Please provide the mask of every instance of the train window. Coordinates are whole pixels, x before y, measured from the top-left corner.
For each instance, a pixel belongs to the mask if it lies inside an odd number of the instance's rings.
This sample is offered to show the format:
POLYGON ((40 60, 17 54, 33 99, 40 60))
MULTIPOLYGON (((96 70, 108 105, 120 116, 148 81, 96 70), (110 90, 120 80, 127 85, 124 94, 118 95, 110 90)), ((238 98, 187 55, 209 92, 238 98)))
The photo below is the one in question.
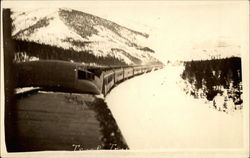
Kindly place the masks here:
POLYGON ((86 73, 86 79, 91 79, 92 81, 92 74, 87 72, 86 73))
POLYGON ((112 81, 113 77, 113 75, 110 75, 108 78, 108 83, 110 83, 112 81))
POLYGON ((89 74, 89 79, 94 80, 94 75, 90 73, 89 74))
POLYGON ((109 76, 108 78, 108 82, 109 84, 111 80, 111 76, 109 76))
POLYGON ((87 79, 94 80, 94 75, 90 73, 80 70, 78 70, 78 79, 87 79))
POLYGON ((107 86, 108 82, 108 78, 103 79, 105 80, 105 83, 107 86))
POLYGON ((89 74, 92 75, 90 77, 93 81, 95 79, 93 74, 89 74))
POLYGON ((86 72, 82 71, 83 70, 78 70, 78 79, 86 79, 87 75, 86 77, 86 72))

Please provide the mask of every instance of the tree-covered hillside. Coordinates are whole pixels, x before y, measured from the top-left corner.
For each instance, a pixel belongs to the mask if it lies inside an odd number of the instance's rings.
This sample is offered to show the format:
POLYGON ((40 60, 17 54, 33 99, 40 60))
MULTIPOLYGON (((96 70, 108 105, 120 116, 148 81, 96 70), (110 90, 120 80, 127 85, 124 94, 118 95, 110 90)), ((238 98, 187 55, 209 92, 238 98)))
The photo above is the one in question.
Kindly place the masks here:
POLYGON ((116 58, 111 56, 104 56, 106 57, 100 56, 95 56, 88 51, 82 52, 84 51, 78 52, 73 51, 75 50, 70 49, 68 50, 66 49, 48 45, 40 44, 33 42, 29 42, 17 40, 15 40, 15 44, 16 44, 15 50, 14 61, 17 62, 22 62, 39 59, 48 60, 59 60, 70 61, 79 62, 88 65, 93 65, 91 64, 98 65, 107 65, 105 66, 113 65, 111 66, 117 65, 121 66, 126 64, 127 63, 123 62, 116 58))
POLYGON ((233 98, 235 104, 241 104, 242 102, 241 93, 242 95, 242 75, 241 62, 241 58, 237 57, 229 57, 231 58, 217 59, 207 60, 193 61, 185 62, 184 64, 185 68, 182 74, 182 78, 186 80, 190 83, 192 88, 191 95, 197 97, 201 97, 203 96, 207 98, 207 100, 213 100, 217 93, 227 93, 228 97, 233 98))

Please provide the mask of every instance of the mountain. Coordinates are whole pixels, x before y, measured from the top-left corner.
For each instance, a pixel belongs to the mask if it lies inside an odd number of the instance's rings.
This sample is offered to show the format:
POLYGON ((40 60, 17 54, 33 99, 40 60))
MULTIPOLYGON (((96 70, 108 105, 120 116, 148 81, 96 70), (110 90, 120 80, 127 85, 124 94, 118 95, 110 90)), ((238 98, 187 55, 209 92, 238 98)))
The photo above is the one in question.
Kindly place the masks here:
POLYGON ((219 39, 221 40, 208 41, 204 41, 198 44, 194 45, 191 52, 195 58, 193 59, 214 59, 232 57, 240 57, 241 55, 241 46, 238 44, 227 39, 219 39))
POLYGON ((85 63, 85 64, 108 65, 133 65, 144 64, 161 63, 153 57, 154 51, 148 47, 143 42, 150 36, 147 34, 132 30, 105 19, 86 13, 72 9, 62 8, 52 9, 36 9, 32 10, 28 9, 24 9, 20 10, 16 9, 12 9, 11 19, 12 17, 12 35, 17 44, 15 59, 18 61, 27 56, 29 60, 34 59, 55 59, 68 60, 85 63))

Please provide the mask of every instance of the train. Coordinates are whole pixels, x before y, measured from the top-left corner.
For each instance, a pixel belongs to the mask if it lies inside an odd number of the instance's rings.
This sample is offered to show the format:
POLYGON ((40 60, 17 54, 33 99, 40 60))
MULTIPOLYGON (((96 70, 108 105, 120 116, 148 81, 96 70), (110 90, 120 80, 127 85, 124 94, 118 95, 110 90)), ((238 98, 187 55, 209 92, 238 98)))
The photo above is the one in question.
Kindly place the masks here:
POLYGON ((122 82, 135 76, 139 75, 163 68, 163 65, 145 65, 135 66, 105 67, 94 67, 86 66, 80 63, 76 63, 72 62, 57 60, 40 60, 36 61, 32 61, 17 63, 15 64, 16 72, 16 88, 29 87, 40 87, 45 90, 54 91, 68 92, 73 93, 85 93, 97 95, 104 94, 102 95, 106 96, 114 86, 122 82))

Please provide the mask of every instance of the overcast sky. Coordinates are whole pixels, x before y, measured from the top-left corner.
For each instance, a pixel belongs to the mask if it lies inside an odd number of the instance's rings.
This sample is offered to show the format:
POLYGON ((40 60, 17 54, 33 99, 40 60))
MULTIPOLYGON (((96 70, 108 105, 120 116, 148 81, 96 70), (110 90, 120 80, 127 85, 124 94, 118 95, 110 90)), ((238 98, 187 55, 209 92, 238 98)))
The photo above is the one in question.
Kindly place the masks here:
POLYGON ((145 32, 149 34, 148 45, 156 51, 156 55, 163 60, 172 60, 181 59, 192 56, 190 49, 197 44, 207 42, 205 41, 228 40, 237 45, 241 45, 245 41, 248 36, 247 33, 248 5, 248 1, 224 1, 220 2, 216 1, 205 2, 193 1, 91 1, 83 1, 69 2, 65 1, 57 2, 56 1, 52 2, 48 1, 39 3, 30 1, 28 1, 26 6, 22 4, 22 7, 30 7, 35 4, 38 7, 68 7, 76 9, 99 16, 100 17, 105 18, 127 27, 141 32, 145 32))

